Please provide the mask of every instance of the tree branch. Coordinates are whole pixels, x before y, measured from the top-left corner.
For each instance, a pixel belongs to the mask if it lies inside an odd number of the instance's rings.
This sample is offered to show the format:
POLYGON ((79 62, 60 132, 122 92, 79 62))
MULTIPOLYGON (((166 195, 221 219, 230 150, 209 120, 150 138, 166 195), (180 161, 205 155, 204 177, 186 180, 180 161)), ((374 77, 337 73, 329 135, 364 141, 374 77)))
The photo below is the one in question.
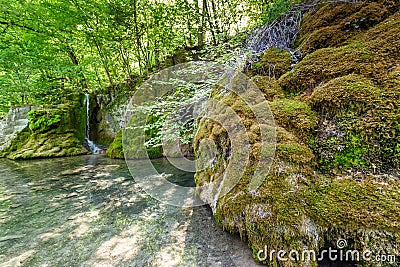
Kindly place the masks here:
POLYGON ((11 21, 11 22, 4 21, 0 21, 0 23, 1 25, 14 26, 24 29, 32 31, 37 33, 41 33, 38 30, 28 26, 19 24, 11 21))

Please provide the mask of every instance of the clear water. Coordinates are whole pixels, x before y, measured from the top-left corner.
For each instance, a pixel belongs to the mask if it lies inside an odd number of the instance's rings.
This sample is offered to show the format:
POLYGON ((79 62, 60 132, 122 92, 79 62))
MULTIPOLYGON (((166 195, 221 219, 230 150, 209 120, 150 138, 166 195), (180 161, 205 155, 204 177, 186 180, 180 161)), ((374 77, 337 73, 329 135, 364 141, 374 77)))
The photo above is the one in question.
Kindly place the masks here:
MULTIPOLYGON (((215 225, 211 212, 207 207, 181 208, 165 205, 151 198, 136 185, 123 160, 111 160, 99 154, 67 158, 25 161, 11 161, 0 158, 0 266, 194 266, 252 266, 257 264, 251 259, 249 248, 238 237, 225 232, 215 225)), ((193 186, 193 175, 174 169, 165 159, 153 160, 155 168, 172 175, 171 181, 186 186, 193 186)))

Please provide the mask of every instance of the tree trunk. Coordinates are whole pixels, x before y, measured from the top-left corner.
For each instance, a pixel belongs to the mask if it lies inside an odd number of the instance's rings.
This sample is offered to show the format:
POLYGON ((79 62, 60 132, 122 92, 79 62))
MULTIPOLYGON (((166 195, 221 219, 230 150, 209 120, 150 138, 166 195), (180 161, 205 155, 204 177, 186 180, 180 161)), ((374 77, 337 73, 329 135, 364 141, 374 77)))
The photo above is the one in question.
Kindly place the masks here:
POLYGON ((141 54, 142 48, 140 40, 138 25, 137 18, 137 0, 135 0, 133 1, 134 13, 134 22, 135 38, 138 51, 137 58, 139 66, 139 71, 141 75, 142 73, 142 65, 141 54))

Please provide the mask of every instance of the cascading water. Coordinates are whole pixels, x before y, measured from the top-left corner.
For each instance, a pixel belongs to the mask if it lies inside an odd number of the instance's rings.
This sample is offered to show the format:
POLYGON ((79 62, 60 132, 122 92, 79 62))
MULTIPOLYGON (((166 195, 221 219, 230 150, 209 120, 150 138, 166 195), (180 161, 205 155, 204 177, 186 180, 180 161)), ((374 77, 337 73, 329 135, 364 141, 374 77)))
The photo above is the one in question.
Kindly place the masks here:
POLYGON ((292 63, 297 64, 301 58, 301 46, 294 49, 295 41, 298 36, 303 15, 311 9, 315 9, 316 6, 331 3, 356 3, 358 0, 334 0, 330 1, 322 1, 310 4, 304 3, 294 4, 290 11, 274 20, 273 22, 265 24, 253 30, 253 32, 248 36, 243 48, 234 53, 233 61, 224 63, 234 68, 244 71, 248 71, 248 69, 251 65, 260 60, 260 56, 269 49, 275 47, 283 50, 287 50, 292 56, 292 63))
POLYGON ((271 23, 265 24, 255 29, 252 34, 248 37, 245 46, 239 59, 241 59, 240 69, 247 71, 252 64, 260 60, 260 56, 269 49, 275 47, 283 50, 287 50, 292 56, 293 63, 297 63, 299 61, 300 51, 299 49, 295 50, 293 49, 294 43, 297 38, 299 32, 303 11, 301 5, 293 7, 286 15, 280 17, 271 23))
POLYGON ((87 94, 85 94, 86 115, 86 120, 85 135, 85 139, 91 152, 94 154, 100 154, 101 150, 91 139, 90 141, 90 106, 89 95, 87 94))

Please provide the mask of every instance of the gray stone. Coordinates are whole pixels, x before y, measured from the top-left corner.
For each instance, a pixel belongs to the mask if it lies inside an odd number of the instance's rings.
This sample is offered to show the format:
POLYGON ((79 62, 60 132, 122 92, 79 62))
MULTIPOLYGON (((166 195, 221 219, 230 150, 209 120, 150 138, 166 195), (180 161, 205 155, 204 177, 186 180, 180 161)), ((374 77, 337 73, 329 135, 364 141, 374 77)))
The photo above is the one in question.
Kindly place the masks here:
POLYGON ((4 119, 0 121, 0 153, 7 149, 11 144, 13 140, 17 137, 19 132, 20 133, 28 127, 28 112, 36 107, 27 106, 25 107, 12 107, 9 112, 4 118, 4 119))

